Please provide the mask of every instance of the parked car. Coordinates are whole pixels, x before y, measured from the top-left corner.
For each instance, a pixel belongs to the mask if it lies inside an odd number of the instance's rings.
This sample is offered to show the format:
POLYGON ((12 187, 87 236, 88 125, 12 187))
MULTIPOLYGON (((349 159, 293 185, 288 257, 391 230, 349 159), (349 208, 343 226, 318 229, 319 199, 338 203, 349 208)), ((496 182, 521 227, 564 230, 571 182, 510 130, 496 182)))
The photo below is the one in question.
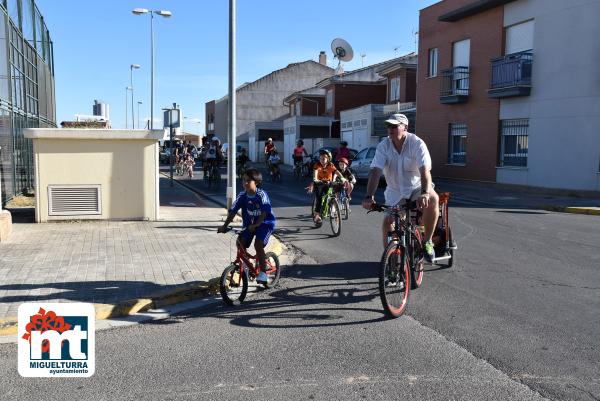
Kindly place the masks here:
MULTIPOLYGON (((228 158, 228 147, 229 147, 228 143, 224 143, 221 148, 225 162, 228 158)), ((236 144, 236 159, 241 154, 242 146, 238 144, 236 144)))
MULTIPOLYGON (((310 156, 311 158, 310 168, 313 169, 315 162, 316 164, 319 160, 319 153, 322 149, 326 149, 329 150, 333 156, 335 152, 334 152, 337 148, 329 146, 324 147, 320 148, 316 151, 310 156)), ((349 155, 350 155, 349 159, 352 163, 353 158, 357 155, 358 151, 350 148, 349 151, 349 155)))
POLYGON ((370 166, 373 159, 375 155, 376 147, 367 147, 358 152, 352 161, 351 167, 357 179, 367 179, 370 171, 370 166))

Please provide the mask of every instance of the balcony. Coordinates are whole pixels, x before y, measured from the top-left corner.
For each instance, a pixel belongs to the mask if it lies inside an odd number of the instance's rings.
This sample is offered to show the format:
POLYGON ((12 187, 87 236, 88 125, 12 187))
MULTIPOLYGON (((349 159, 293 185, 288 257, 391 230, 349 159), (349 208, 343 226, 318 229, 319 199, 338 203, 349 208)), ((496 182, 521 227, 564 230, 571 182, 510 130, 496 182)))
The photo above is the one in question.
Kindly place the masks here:
POLYGON ((490 88, 487 95, 491 98, 500 98, 520 96, 529 96, 531 89, 532 59, 532 50, 522 52, 510 54, 503 57, 496 58, 491 60, 492 68, 492 76, 490 88))
POLYGON ((441 77, 440 102, 443 104, 454 104, 467 102, 469 94, 469 67, 462 66, 458 66, 449 69, 441 70, 441 77))

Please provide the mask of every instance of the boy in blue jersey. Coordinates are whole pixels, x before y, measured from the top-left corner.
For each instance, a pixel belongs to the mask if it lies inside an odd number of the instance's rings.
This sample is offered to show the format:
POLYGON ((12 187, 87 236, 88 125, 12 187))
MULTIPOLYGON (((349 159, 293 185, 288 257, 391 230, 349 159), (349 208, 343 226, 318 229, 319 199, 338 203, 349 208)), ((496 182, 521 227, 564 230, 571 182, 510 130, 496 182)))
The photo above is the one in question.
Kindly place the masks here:
POLYGON ((248 248, 255 236, 255 246, 257 261, 260 267, 261 271, 259 275, 256 279, 257 283, 266 284, 268 278, 266 274, 265 247, 275 227, 276 219, 272 211, 270 200, 266 192, 258 187, 262 181, 262 175, 257 169, 249 169, 243 174, 242 181, 245 190, 239 193, 229 212, 228 216, 222 227, 219 227, 218 232, 224 233, 238 211, 242 209, 243 230, 240 234, 238 240, 242 245, 248 248))

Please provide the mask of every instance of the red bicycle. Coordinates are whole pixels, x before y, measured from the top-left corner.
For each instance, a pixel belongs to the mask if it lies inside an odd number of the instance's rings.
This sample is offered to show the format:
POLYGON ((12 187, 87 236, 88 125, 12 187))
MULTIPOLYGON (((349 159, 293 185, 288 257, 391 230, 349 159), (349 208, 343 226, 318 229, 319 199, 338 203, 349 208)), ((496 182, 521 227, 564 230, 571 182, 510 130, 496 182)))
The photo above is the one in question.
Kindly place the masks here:
MULTIPOLYGON (((372 208, 368 213, 375 211, 381 212, 388 210, 394 220, 394 230, 388 234, 388 244, 381 258, 379 276, 379 287, 382 304, 387 314, 392 317, 399 317, 404 313, 408 304, 409 291, 419 288, 422 284, 424 271, 423 238, 421 230, 421 222, 422 214, 415 201, 407 200, 403 206, 390 206, 374 204, 372 208)), ((451 230, 448 220, 448 209, 449 193, 439 193, 439 206, 440 214, 432 239, 437 257, 432 262, 437 264, 442 261, 447 261, 449 267, 453 266, 457 245, 453 239, 451 230)))
MULTIPOLYGON (((220 279, 220 293, 225 303, 229 305, 240 305, 244 300, 247 294, 249 285, 249 281, 253 281, 260 274, 260 269, 256 261, 256 256, 249 254, 245 247, 236 239, 237 254, 236 258, 223 272, 220 279)), ((271 288, 275 286, 279 280, 281 271, 279 260, 276 254, 272 252, 266 252, 266 273, 268 277, 268 282, 262 285, 266 288, 271 288)), ((228 231, 232 231, 237 235, 244 230, 229 228, 228 231)))

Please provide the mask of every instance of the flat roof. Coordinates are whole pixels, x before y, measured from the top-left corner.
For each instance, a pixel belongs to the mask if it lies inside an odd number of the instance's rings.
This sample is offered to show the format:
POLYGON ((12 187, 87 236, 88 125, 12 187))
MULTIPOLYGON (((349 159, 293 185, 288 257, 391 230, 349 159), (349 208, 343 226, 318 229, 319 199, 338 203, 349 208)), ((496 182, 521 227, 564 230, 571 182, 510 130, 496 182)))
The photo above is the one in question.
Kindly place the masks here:
POLYGON ((438 20, 444 22, 455 22, 462 19, 488 10, 511 2, 516 0, 479 0, 464 6, 442 15, 438 17, 438 20))

